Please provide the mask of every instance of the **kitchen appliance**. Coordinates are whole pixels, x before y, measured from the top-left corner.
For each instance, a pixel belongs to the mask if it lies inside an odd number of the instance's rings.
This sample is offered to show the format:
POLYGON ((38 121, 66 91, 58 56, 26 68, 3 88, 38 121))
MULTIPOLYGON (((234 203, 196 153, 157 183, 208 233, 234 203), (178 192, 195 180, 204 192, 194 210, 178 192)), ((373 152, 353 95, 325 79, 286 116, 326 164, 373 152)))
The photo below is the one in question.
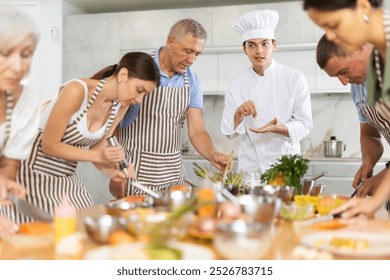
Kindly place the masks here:
POLYGON ((340 157, 342 156, 342 152, 346 150, 346 145, 343 141, 337 140, 335 136, 331 136, 329 141, 324 141, 324 153, 325 157, 340 157))

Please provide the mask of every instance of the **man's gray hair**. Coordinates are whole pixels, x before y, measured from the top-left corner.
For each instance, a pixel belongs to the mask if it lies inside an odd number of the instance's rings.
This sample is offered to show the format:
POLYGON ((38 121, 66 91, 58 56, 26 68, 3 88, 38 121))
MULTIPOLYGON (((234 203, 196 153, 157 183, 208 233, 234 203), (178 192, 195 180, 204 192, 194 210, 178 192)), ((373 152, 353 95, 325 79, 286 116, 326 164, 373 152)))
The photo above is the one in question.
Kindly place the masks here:
POLYGON ((187 34, 191 33, 194 37, 198 39, 202 39, 206 40, 207 38, 207 33, 203 26, 200 23, 193 19, 184 19, 180 20, 174 24, 171 28, 168 36, 171 37, 175 38, 176 40, 181 41, 187 34))

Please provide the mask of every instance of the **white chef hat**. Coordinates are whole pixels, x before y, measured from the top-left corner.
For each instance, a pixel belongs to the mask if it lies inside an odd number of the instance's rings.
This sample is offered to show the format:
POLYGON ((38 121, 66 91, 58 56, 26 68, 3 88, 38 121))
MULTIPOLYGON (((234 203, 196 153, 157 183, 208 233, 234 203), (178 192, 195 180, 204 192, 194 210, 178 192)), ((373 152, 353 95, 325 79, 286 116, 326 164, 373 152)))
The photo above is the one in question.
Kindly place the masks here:
POLYGON ((279 18, 279 13, 274 10, 255 10, 247 13, 243 15, 232 24, 233 29, 242 34, 242 41, 244 42, 250 39, 256 38, 260 38, 275 39, 274 32, 278 22, 279 18))

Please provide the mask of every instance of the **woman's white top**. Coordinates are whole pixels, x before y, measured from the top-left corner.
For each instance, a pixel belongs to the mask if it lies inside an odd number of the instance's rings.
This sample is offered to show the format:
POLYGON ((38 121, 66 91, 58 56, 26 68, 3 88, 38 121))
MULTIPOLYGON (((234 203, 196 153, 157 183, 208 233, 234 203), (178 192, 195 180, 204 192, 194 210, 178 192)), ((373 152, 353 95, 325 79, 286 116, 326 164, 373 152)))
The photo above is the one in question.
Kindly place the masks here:
MULTIPOLYGON (((105 130, 109 122, 107 122, 98 130, 94 132, 90 132, 88 128, 87 121, 87 114, 85 114, 81 120, 77 125, 78 130, 82 135, 91 139, 98 139, 102 138, 105 133, 105 130)), ((84 98, 82 103, 78 111, 73 114, 68 124, 72 123, 84 110, 87 106, 89 100, 88 89, 87 85, 83 80, 77 79, 72 79, 62 85, 62 87, 71 82, 78 82, 83 86, 84 90, 84 98)), ((52 99, 42 113, 40 122, 39 127, 40 130, 44 130, 44 128, 55 103, 57 102, 59 91, 52 99)), ((115 109, 115 114, 117 114, 121 106, 117 106, 116 111, 115 109)))
MULTIPOLYGON (((2 156, 12 159, 21 160, 26 159, 31 150, 33 142, 38 132, 39 118, 39 98, 31 92, 27 87, 23 87, 23 90, 19 99, 13 109, 10 133, 9 137, 4 147, 1 147, 2 152, 2 156)), ((4 122, 0 124, 0 145, 3 145, 6 124, 4 122)))

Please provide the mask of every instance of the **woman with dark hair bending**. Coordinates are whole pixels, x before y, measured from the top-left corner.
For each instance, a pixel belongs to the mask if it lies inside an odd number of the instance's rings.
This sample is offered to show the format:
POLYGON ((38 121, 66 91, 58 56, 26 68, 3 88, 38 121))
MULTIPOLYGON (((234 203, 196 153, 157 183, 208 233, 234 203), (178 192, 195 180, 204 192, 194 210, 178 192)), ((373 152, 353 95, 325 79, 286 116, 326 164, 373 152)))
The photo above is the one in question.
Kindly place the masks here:
MULTIPOLYGON (((304 0, 303 8, 307 11, 310 18, 319 26, 325 30, 327 39, 341 46, 345 51, 350 52, 358 51, 367 42, 372 44, 375 48, 372 55, 367 77, 367 96, 366 103, 374 107, 385 119, 390 120, 390 68, 386 66, 386 62, 390 55, 388 48, 390 44, 390 13, 381 8, 382 0, 329 0, 325 1, 313 0, 304 0)), ((373 216, 378 209, 390 198, 390 170, 388 170, 385 176, 370 199, 351 199, 334 212, 343 212, 343 217, 348 218, 356 215, 365 216, 373 216)), ((364 180, 362 180, 363 187, 358 190, 358 194, 363 191, 364 185, 364 180)))
MULTIPOLYGON (((27 190, 26 201, 52 214, 56 206, 60 203, 65 194, 72 205, 77 209, 88 207, 93 204, 91 196, 86 190, 76 172, 77 162, 82 161, 91 162, 113 180, 121 181, 128 179, 122 172, 114 168, 115 164, 124 159, 125 155, 122 147, 111 147, 107 145, 106 139, 111 136, 127 110, 131 106, 142 102, 144 96, 150 92, 159 84, 160 78, 158 68, 150 55, 140 52, 131 52, 124 55, 119 63, 105 68, 98 72, 90 78, 84 78, 71 80, 65 83, 43 111, 41 117, 38 135, 35 139, 31 153, 27 160, 22 161, 20 169, 17 175, 17 179, 27 190)), ((8 206, 5 211, 7 216, 16 223, 23 223, 33 221, 29 217, 19 214, 14 206, 8 206)), ((128 169, 128 178, 133 176, 133 167, 131 164, 128 169)))

